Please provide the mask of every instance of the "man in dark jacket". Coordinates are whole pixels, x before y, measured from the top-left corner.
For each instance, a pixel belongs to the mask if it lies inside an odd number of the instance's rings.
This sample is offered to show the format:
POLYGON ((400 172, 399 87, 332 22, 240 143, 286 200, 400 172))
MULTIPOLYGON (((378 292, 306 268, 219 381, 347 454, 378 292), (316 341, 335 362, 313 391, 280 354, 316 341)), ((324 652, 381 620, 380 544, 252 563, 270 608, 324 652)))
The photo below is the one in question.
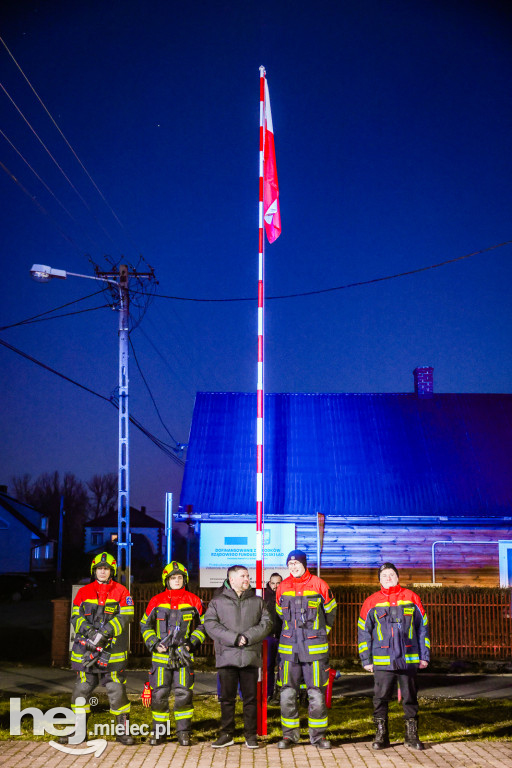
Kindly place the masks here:
POLYGON ((276 692, 275 668, 278 657, 278 647, 282 624, 281 618, 277 615, 276 606, 276 592, 279 585, 282 581, 282 576, 276 572, 271 574, 264 591, 264 599, 273 622, 271 631, 266 639, 267 647, 267 698, 270 703, 279 704, 279 699, 276 692))
POLYGON ((264 601, 261 597, 257 596, 251 587, 249 574, 245 566, 235 565, 228 569, 227 577, 221 592, 213 597, 204 616, 204 629, 214 641, 216 660, 216 666, 219 670, 221 715, 220 733, 218 739, 211 746, 215 748, 227 747, 233 744, 235 706, 237 691, 239 684, 243 700, 244 733, 246 746, 250 748, 258 748, 257 731, 257 692, 258 670, 262 662, 262 642, 272 628, 272 621, 264 601))
POLYGON ((399 683, 405 719, 406 732, 405 745, 420 750, 425 747, 418 737, 417 722, 418 706, 416 676, 418 669, 426 668, 430 659, 430 641, 427 615, 417 594, 400 586, 398 570, 393 563, 386 562, 379 569, 380 590, 365 600, 358 622, 358 644, 361 661, 364 669, 374 674, 374 719, 376 726, 376 733, 372 747, 379 750, 390 746, 388 731, 388 703, 392 697, 395 684, 399 683))

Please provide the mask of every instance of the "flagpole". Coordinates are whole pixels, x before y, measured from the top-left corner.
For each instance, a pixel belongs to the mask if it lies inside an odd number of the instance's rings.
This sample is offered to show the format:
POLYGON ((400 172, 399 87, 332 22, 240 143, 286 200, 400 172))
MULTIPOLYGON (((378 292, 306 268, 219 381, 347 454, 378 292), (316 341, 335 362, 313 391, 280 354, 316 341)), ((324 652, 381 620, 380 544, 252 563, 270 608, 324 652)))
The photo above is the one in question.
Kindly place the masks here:
MULTIPOLYGON (((263 501, 264 497, 264 346, 264 227, 263 192, 265 121, 265 70, 263 66, 259 67, 260 78, 260 117, 259 140, 259 252, 258 275, 258 346, 257 381, 257 456, 256 489, 256 592, 263 597, 263 564, 264 550, 263 539, 264 517, 263 501)), ((264 641, 261 677, 258 683, 258 735, 267 735, 267 699, 266 692, 267 682, 266 643, 264 641)))

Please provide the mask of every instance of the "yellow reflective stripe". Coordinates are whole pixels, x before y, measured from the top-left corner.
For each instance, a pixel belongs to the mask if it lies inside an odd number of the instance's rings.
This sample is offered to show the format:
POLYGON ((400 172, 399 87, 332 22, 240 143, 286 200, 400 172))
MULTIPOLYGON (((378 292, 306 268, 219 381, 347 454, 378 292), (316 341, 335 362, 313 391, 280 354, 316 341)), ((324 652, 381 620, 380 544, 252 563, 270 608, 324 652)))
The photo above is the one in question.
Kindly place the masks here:
POLYGON ((120 683, 120 681, 118 678, 117 673, 116 671, 112 671, 110 675, 113 682, 120 683))
POLYGON ((72 651, 71 656, 71 661, 82 663, 83 661, 83 656, 82 654, 78 654, 72 651))
POLYGON ((287 728, 297 728, 300 726, 300 722, 299 718, 292 719, 290 718, 285 718, 281 715, 281 724, 287 728))
POLYGON ((179 720, 188 719, 192 718, 193 714, 193 709, 189 709, 191 710, 175 711, 174 714, 175 720, 179 720))
POLYGON ((152 717, 155 721, 160 722, 165 722, 170 721, 170 713, 168 712, 164 713, 160 713, 153 711, 152 712, 152 717))
POLYGON ((86 673, 82 671, 79 672, 80 680, 80 681, 85 683, 86 681, 86 673))
POLYGON ((426 614, 424 614, 423 619, 423 624, 424 626, 428 625, 428 619, 426 614))
POLYGON ((109 663, 117 662, 122 661, 127 659, 128 653, 127 651, 123 652, 114 654, 111 654, 109 658, 109 663))
POLYGON ((179 681, 181 686, 185 687, 186 677, 185 671, 186 673, 185 667, 181 667, 179 671, 179 681))
POLYGON ((79 606, 73 606, 72 610, 72 614, 70 615, 74 616, 79 615, 79 606))
POLYGON ((278 647, 278 653, 290 655, 293 653, 293 645, 286 645, 280 644, 278 647))
POLYGON ((111 624, 114 630, 114 634, 117 638, 122 632, 122 626, 117 618, 113 618, 109 623, 111 624))
POLYGON ((419 654, 406 654, 405 657, 406 663, 419 663, 419 654))
POLYGON ((143 632, 142 636, 145 642, 151 637, 157 637, 156 633, 151 629, 148 629, 143 632))
POLYGON ((323 644, 319 645, 310 645, 308 648, 308 652, 311 654, 327 652, 328 650, 328 644, 323 644))
POLYGON ((337 607, 337 604, 335 599, 334 598, 325 605, 324 606, 324 610, 326 613, 330 613, 333 609, 337 607))
POLYGON ((122 706, 118 709, 110 709, 111 714, 115 715, 126 714, 130 712, 130 703, 127 704, 123 706, 122 706))
POLYGON ((289 662, 287 659, 285 662, 284 660, 283 671, 283 681, 286 685, 288 682, 289 666, 289 662))
POLYGON ((366 650, 368 650, 368 646, 367 642, 363 642, 359 644, 358 648, 358 652, 361 653, 366 650))
POLYGON ((328 717, 319 719, 309 718, 308 716, 308 726, 311 728, 318 728, 327 727, 328 725, 328 717))
POLYGON ((388 656, 374 656, 373 659, 373 664, 376 665, 389 665, 390 663, 390 657, 388 656))
POLYGON ((72 711, 75 712, 78 710, 80 712, 90 713, 92 707, 88 704, 82 705, 84 706, 79 706, 72 703, 71 706, 72 711))
POLYGON ((319 677, 320 679, 319 670, 319 661, 314 661, 312 667, 313 665, 313 682, 315 687, 319 687, 319 677))
POLYGON ((123 615, 134 615, 134 608, 129 606, 125 606, 127 607, 120 607, 120 613, 123 615))
POLYGON ((276 607, 276 611, 278 615, 282 616, 283 611, 280 605, 277 604, 276 607))
POLYGON ((425 638, 425 645, 428 649, 429 647, 430 649, 431 645, 429 638, 425 638))
POLYGON ((205 639, 205 633, 201 630, 198 628, 191 633, 191 637, 196 638, 202 643, 205 639))
POLYGON ((80 628, 85 621, 85 618, 81 617, 77 620, 75 630, 76 634, 78 634, 80 629, 80 628))
POLYGON ((365 627, 365 621, 360 617, 358 620, 358 628, 364 631, 365 627))
POLYGON ((169 661, 169 657, 168 654, 153 653, 153 661, 154 661, 158 663, 165 663, 165 664, 169 661))
POLYGON ((383 639, 383 635, 380 622, 378 618, 376 611, 374 615, 377 627, 377 636, 380 641, 384 640, 383 639))

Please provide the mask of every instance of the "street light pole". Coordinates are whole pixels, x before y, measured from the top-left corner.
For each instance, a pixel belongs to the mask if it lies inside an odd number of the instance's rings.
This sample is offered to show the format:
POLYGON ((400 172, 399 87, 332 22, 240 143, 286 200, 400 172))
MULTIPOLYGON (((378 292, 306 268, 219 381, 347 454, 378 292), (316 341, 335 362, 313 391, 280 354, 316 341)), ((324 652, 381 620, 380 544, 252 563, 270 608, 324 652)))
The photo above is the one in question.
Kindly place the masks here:
POLYGON ((120 575, 124 574, 125 585, 129 590, 131 581, 131 548, 129 491, 130 487, 129 466, 129 381, 128 370, 129 348, 129 297, 128 282, 129 274, 127 265, 119 265, 119 282, 103 276, 84 275, 51 268, 45 265, 34 264, 30 270, 33 278, 39 282, 47 282, 53 278, 65 279, 69 276, 100 281, 115 287, 119 294, 119 391, 118 414, 119 445, 118 450, 118 519, 117 558, 120 575))

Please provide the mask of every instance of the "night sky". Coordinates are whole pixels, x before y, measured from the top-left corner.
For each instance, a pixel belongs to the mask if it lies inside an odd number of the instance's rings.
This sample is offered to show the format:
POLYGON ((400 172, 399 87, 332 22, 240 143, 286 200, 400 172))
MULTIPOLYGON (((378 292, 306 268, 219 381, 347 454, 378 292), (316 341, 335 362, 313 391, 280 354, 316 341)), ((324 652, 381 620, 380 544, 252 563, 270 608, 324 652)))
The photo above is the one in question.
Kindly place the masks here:
MULTIPOLYGON (((94 292, 96 284, 72 278, 43 285, 29 279, 32 262, 92 275, 89 259, 106 269, 105 255, 147 269, 139 254, 156 270, 158 294, 200 299, 256 297, 258 250, 258 189, 259 65, 266 66, 272 106, 281 200, 282 236, 266 250, 266 295, 288 295, 373 280, 454 259, 512 239, 511 211, 512 25, 509 4, 482 0, 339 0, 335 2, 175 1, 95 0, 17 2, 0 10, 0 35, 112 209, 107 206, 58 133, 4 47, 0 45, 1 83, 73 184, 68 183, 6 95, 0 90, 2 131, 52 191, 48 192, 4 137, 0 139, 0 195, 2 226, 1 326, 11 325, 94 292)), ((412 392, 414 367, 433 365, 435 392, 511 392, 512 246, 507 245, 442 267, 399 278, 306 297, 270 300, 266 304, 266 391, 271 392, 412 392)), ((187 443, 196 391, 256 391, 256 302, 191 302, 155 297, 131 336, 138 360, 165 424, 175 440, 187 443)), ((69 471, 86 481, 95 473, 117 471, 117 411, 107 404, 1 346, 1 484, 16 474, 69 471)), ((117 313, 107 308, 2 330, 0 338, 108 398, 117 388, 117 313)), ((131 504, 162 511, 165 491, 174 491, 177 506, 182 470, 138 431, 131 430, 131 504)), ((153 433, 170 443, 132 356, 130 372, 130 411, 153 433)), ((102 294, 61 310, 66 313, 105 304, 102 294)))

